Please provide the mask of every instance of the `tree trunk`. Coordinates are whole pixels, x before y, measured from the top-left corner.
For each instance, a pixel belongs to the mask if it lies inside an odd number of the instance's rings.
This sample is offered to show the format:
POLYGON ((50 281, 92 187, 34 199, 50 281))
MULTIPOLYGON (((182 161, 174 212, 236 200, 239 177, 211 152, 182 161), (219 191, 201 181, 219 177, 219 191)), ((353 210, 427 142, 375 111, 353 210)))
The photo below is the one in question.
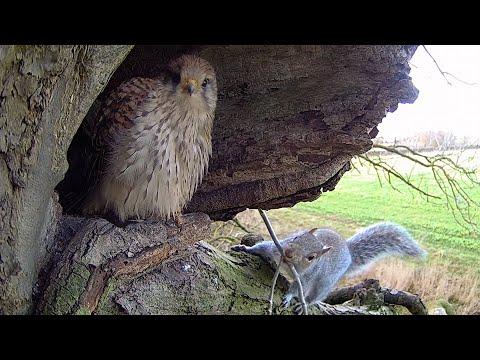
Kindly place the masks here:
POLYGON ((132 46, 0 46, 0 313, 27 313, 32 311, 32 292, 39 272, 47 260, 47 248, 52 245, 49 231, 57 220, 52 196, 54 188, 63 177, 67 169, 66 153, 72 138, 92 103, 108 82, 110 76, 130 50, 132 46))
MULTIPOLYGON (((204 244, 182 250, 187 270, 180 270, 181 258, 148 266, 139 272, 128 272, 118 286, 124 296, 120 296, 113 284, 120 274, 110 267, 117 263, 90 262, 72 250, 85 245, 83 236, 89 232, 87 224, 73 237, 76 228, 71 222, 83 224, 83 219, 67 216, 57 204, 54 189, 67 172, 67 150, 84 116, 94 116, 105 95, 122 81, 133 76, 155 76, 163 64, 180 53, 197 52, 212 63, 218 75, 219 99, 213 134, 213 152, 209 173, 188 206, 187 212, 208 214, 211 219, 228 219, 246 208, 278 208, 317 198, 322 191, 332 190, 349 165, 351 157, 369 150, 378 125, 387 111, 394 111, 399 102, 413 102, 418 94, 410 79, 408 62, 415 50, 415 46, 143 46, 119 46, 0 46, 0 313, 31 313, 37 305, 45 312, 106 312, 106 308, 120 312, 175 313, 260 313, 264 305, 264 292, 268 276, 257 275, 266 279, 263 285, 249 284, 247 289, 235 289, 243 283, 235 280, 234 269, 240 269, 250 277, 260 265, 239 266, 236 257, 216 251, 204 244), (64 306, 55 294, 61 293, 50 280, 52 271, 80 280, 82 286, 91 286, 95 294, 72 299, 64 306), (147 284, 157 292, 159 302, 146 295, 147 284), (70 254, 84 265, 77 270, 66 254, 70 254), (216 289, 223 289, 226 301, 215 296, 216 289), (157 276, 154 286, 140 280, 157 276), (178 280, 182 275, 186 286, 180 292, 178 280), (91 278, 91 270, 96 274, 88 285, 81 282, 91 278), (197 274, 194 264, 204 264, 197 274), (204 277, 205 287, 195 284, 204 277), (248 294, 258 302, 245 301, 248 294), (194 295, 194 289, 202 289, 202 294, 194 295), (206 284, 216 277, 218 284, 206 284), (190 292, 196 303, 187 300, 190 292), (121 300, 110 301, 110 295, 121 300), (62 271, 57 264, 66 266, 62 271)), ((176 236, 188 244, 207 239, 209 233, 202 215, 195 214, 186 234, 176 236)), ((78 168, 72 159, 68 159, 70 165, 65 181, 76 178, 78 168)), ((153 232, 151 238, 142 238, 143 243, 160 241, 153 232)), ((144 224, 160 231, 161 224, 144 224)), ((105 259, 110 259, 111 253, 104 253, 105 259)), ((162 227, 164 235, 171 230, 162 227)), ((76 152, 72 144, 69 154, 76 152)))

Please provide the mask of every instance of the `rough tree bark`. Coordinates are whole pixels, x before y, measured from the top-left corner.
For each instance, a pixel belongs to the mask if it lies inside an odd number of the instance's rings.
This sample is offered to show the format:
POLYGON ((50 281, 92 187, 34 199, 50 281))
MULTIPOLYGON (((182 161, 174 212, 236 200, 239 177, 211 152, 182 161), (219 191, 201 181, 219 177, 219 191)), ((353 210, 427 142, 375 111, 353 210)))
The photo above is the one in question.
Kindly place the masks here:
MULTIPOLYGON (((4 313, 27 313, 33 311, 35 298, 40 312, 71 313, 109 312, 144 313, 260 313, 261 277, 269 278, 262 264, 247 261, 247 265, 240 265, 234 256, 218 252, 204 244, 183 249, 180 245, 208 239, 207 220, 200 212, 208 214, 212 219, 228 219, 248 207, 277 208, 316 198, 324 191, 333 189, 354 155, 367 151, 385 112, 395 110, 399 102, 413 102, 418 94, 409 77, 408 62, 416 46, 209 46, 195 47, 137 46, 127 55, 131 46, 2 46, 0 51, 0 310, 4 313), (190 223, 181 229, 168 228, 166 224, 142 224, 136 229, 106 229, 118 233, 100 247, 91 246, 103 235, 88 235, 100 220, 86 220, 65 215, 57 205, 53 190, 66 172, 66 151, 85 114, 95 115, 94 99, 101 100, 108 90, 131 76, 154 76, 163 63, 180 53, 197 51, 214 65, 218 74, 220 93, 213 138, 214 148, 208 175, 187 208, 192 214, 190 223), (182 256, 164 257, 164 241, 175 241, 182 256), (121 238, 142 244, 132 250, 116 241, 121 238), (71 287, 75 287, 82 296, 77 297, 71 287), (225 296, 215 296, 221 288, 225 296), (95 258, 89 251, 97 251, 95 258)), ((69 171, 75 173, 74 163, 69 171)))
POLYGON ((67 169, 66 152, 73 136, 92 103, 108 82, 109 77, 129 52, 132 46, 0 46, 0 313, 24 313, 32 311, 32 291, 39 272, 46 262, 47 247, 51 244, 49 231, 54 225, 52 193, 55 187, 63 177, 67 169))
MULTIPOLYGON (((208 239, 210 219, 205 213, 186 214, 181 230, 172 223, 147 222, 131 224, 121 229, 103 219, 85 219, 66 216, 58 228, 57 239, 67 245, 53 256, 49 279, 42 290, 43 296, 37 306, 37 314, 87 314, 110 315, 133 314, 137 315, 154 314, 226 314, 233 315, 266 314, 273 272, 269 265, 256 256, 235 252, 222 252, 202 241, 208 239)), ((311 314, 360 314, 364 315, 393 314, 392 310, 385 305, 385 301, 376 299, 377 291, 373 295, 374 301, 367 304, 333 306, 326 304, 309 308, 311 314)), ((286 280, 280 276, 275 297, 275 304, 280 305, 282 293, 288 288, 286 280)), ((353 298, 354 289, 347 289, 336 296, 344 302, 353 298)), ((292 314, 292 309, 277 309, 276 314, 292 314)))

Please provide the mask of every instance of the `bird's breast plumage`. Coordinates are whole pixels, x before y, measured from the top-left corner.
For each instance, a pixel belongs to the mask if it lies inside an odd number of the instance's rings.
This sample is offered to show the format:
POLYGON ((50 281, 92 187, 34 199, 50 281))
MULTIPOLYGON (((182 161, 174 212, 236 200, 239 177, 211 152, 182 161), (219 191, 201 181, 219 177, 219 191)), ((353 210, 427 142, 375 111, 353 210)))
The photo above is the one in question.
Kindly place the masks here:
POLYGON ((107 115, 106 138, 105 164, 99 185, 88 202, 87 212, 93 213, 113 211, 121 221, 132 218, 148 218, 152 217, 165 219, 180 212, 192 196, 206 171, 211 153, 211 131, 214 113, 184 106, 179 106, 174 95, 163 83, 141 81, 139 87, 138 83, 128 84, 137 90, 124 98, 126 105, 107 115))

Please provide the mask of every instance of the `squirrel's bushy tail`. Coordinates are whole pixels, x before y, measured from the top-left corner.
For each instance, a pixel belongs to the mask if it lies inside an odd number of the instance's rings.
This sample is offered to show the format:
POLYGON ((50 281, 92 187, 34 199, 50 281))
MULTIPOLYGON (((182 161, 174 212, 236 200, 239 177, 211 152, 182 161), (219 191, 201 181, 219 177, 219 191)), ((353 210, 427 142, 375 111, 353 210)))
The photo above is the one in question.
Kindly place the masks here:
POLYGON ((373 262, 385 256, 393 255, 410 256, 420 258, 425 257, 427 253, 419 246, 406 229, 396 224, 389 222, 383 222, 367 227, 347 240, 347 244, 352 258, 352 262, 346 273, 350 275, 359 271, 373 262))

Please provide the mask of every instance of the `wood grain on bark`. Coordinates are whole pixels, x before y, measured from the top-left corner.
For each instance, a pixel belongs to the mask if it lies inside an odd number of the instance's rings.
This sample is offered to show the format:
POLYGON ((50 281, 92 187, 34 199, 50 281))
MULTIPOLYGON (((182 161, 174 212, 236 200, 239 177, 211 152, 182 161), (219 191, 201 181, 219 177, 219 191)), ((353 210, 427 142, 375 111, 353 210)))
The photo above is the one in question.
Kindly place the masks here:
POLYGON ((71 239, 57 238, 57 241, 68 244, 52 261, 51 269, 42 289, 42 297, 37 306, 37 312, 51 314, 75 314, 96 313, 101 300, 109 290, 108 285, 116 281, 134 278, 155 267, 176 253, 185 249, 209 235, 210 220, 206 214, 190 214, 185 216, 181 228, 169 223, 145 221, 128 225, 124 228, 120 228, 103 219, 83 219, 68 217, 64 218, 56 235, 62 237, 66 232, 60 229, 73 226, 77 228, 75 234, 71 239))

